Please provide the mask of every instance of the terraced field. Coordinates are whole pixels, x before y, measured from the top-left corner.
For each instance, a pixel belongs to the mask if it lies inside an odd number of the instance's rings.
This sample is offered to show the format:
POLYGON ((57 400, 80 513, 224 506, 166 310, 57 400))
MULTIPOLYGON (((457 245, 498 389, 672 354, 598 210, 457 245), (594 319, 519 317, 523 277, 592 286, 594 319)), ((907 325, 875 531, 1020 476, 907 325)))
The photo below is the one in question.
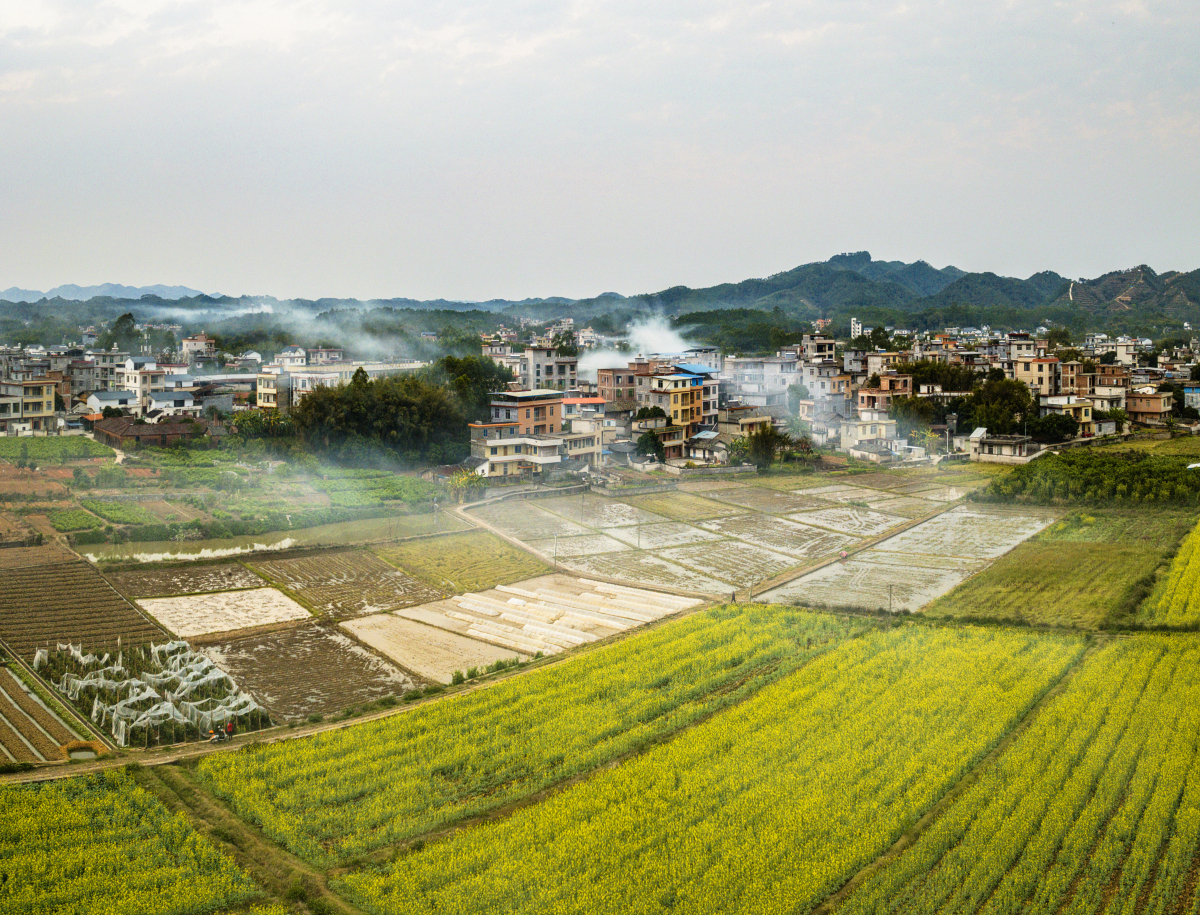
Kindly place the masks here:
POLYGON ((345 552, 326 552, 303 558, 255 562, 254 567, 264 575, 296 594, 315 610, 339 619, 365 614, 388 611, 439 598, 442 592, 384 562, 370 552, 357 550, 345 552))
POLYGON ((25 762, 40 762, 67 758, 65 747, 81 739, 80 735, 68 727, 60 716, 53 712, 27 689, 21 681, 6 668, 0 667, 0 761, 25 762))
POLYGON ((134 570, 107 572, 105 576, 117 590, 132 598, 142 598, 222 591, 265 586, 264 580, 243 565, 233 562, 202 564, 190 563, 183 565, 145 565, 134 570))
POLYGON ((84 644, 96 650, 116 649, 118 640, 127 647, 163 638, 164 632, 118 594, 91 565, 77 560, 46 566, 35 566, 4 570, 0 597, 0 636, 19 657, 29 663, 38 647, 54 647, 58 642, 84 644))

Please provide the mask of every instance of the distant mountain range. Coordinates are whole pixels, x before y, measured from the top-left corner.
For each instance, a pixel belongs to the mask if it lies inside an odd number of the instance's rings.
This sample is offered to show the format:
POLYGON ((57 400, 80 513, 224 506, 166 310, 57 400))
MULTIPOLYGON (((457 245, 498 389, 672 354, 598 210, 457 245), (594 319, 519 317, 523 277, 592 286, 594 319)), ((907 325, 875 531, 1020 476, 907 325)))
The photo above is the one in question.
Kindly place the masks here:
POLYGON ((701 288, 682 286, 631 296, 608 292, 587 300, 555 297, 477 302, 399 298, 366 300, 333 298, 278 300, 269 296, 212 296, 181 286, 64 285, 42 292, 12 288, 0 293, 0 300, 16 303, 50 300, 85 302, 103 310, 127 309, 132 298, 149 317, 156 309, 192 313, 200 320, 250 313, 318 313, 379 308, 493 312, 543 319, 568 315, 584 321, 602 315, 651 311, 673 316, 730 308, 777 310, 804 320, 826 317, 895 317, 923 315, 935 322, 951 313, 992 319, 1069 321, 1086 317, 1089 324, 1138 322, 1163 325, 1200 320, 1200 271, 1157 273, 1145 264, 1089 280, 1070 280, 1050 270, 1024 278, 1005 277, 989 272, 969 273, 952 266, 936 268, 925 262, 878 261, 867 252, 841 254, 767 277, 701 288))
POLYGON ((98 297, 107 297, 117 299, 139 299, 146 294, 164 299, 175 300, 203 295, 200 291, 183 286, 154 285, 141 287, 135 287, 118 284, 106 283, 92 286, 80 286, 73 284, 60 285, 44 292, 13 287, 0 291, 0 300, 12 302, 35 302, 45 299, 61 299, 73 301, 85 301, 98 297))

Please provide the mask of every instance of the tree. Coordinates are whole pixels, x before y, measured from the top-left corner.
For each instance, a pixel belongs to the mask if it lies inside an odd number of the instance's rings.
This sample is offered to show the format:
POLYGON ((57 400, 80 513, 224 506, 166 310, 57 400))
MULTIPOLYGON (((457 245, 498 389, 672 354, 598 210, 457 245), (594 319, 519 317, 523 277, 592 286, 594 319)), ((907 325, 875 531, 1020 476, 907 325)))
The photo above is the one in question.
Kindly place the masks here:
POLYGON ((1117 357, 1115 351, 1109 351, 1101 354, 1097 361, 1101 365, 1115 365, 1117 357))
POLYGON ((747 438, 748 448, 748 455, 751 462, 755 464, 760 473, 765 471, 773 462, 778 452, 790 440, 778 431, 772 425, 768 425, 752 434, 747 438))
POLYGON ((665 447, 659 437, 650 431, 645 431, 638 439, 636 443, 637 453, 644 455, 652 455, 661 463, 665 463, 666 459, 665 452, 665 447))
POLYGON ((891 416, 897 420, 897 430, 901 437, 906 438, 917 431, 928 429, 935 417, 936 407, 928 398, 914 397, 894 397, 891 406, 891 416))
POLYGON ((794 383, 787 388, 788 404, 789 411, 793 414, 798 414, 800 406, 800 401, 809 399, 810 393, 805 385, 798 383, 794 383))
POLYGON ((551 345, 554 346, 557 355, 567 357, 577 357, 579 353, 578 347, 574 333, 570 331, 562 331, 552 336, 551 345))
POLYGON ((634 417, 634 421, 641 421, 659 418, 669 419, 669 415, 659 406, 652 406, 648 407, 643 407, 638 410, 634 417))
POLYGON ((1071 342, 1071 334, 1069 329, 1062 326, 1051 328, 1047 336, 1047 344, 1052 349, 1059 347, 1069 346, 1071 342))
POLYGON ((868 379, 865 387, 869 389, 879 389, 881 382, 880 377, 878 373, 873 373, 868 379))
POLYGON ((1036 414, 1032 396, 1028 388, 1023 382, 1008 379, 1001 377, 991 377, 972 394, 967 403, 973 425, 985 427, 997 434, 1012 434, 1019 431, 1025 420, 1031 420, 1036 414))
POLYGON ((115 345, 119 351, 133 352, 143 339, 143 334, 135 327, 136 321, 132 313, 124 313, 97 338, 97 349, 110 350, 115 345))
POLYGON ((1029 422, 1029 433, 1034 440, 1043 443, 1058 443, 1073 438, 1077 435, 1079 425, 1073 416, 1067 414, 1052 413, 1029 422))
POLYGON ((486 481, 484 477, 470 470, 464 468, 456 471, 448 482, 448 487, 459 503, 463 502, 469 496, 486 488, 486 481))
POLYGON ((104 419, 124 417, 124 412, 119 408, 111 406, 105 406, 102 411, 102 416, 104 419))

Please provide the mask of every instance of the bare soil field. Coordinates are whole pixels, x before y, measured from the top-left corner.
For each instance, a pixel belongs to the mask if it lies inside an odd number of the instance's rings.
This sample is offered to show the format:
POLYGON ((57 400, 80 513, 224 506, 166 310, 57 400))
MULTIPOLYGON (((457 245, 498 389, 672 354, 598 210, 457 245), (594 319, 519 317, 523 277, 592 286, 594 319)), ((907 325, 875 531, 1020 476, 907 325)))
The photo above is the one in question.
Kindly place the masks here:
POLYGON ((16 547, 0 549, 0 570, 17 569, 53 565, 78 561, 74 555, 64 548, 53 542, 42 546, 30 547, 16 547))
POLYGON ((728 584, 640 550, 624 552, 589 556, 571 560, 567 564, 573 569, 583 574, 593 574, 619 579, 631 584, 646 583, 662 587, 718 596, 728 594, 734 589, 728 584))
MULTIPOLYGON (((388 611, 438 598, 442 592, 386 563, 372 553, 364 551, 328 552, 302 558, 255 562, 254 567, 267 577, 297 594, 317 611, 327 613, 337 618, 388 611)), ((428 542, 425 548, 436 551, 436 542, 428 542)))
POLYGON ((454 671, 488 665, 498 660, 506 660, 516 657, 526 661, 530 656, 393 614, 378 614, 344 622, 340 625, 361 641, 390 658, 401 667, 431 681, 448 683, 454 671))
MULTIPOLYGON (((698 604, 699 600, 556 574, 552 574, 479 593, 470 593, 393 613, 417 626, 433 627, 462 637, 488 643, 508 652, 508 656, 550 655, 624 631, 698 604)), ((356 621, 345 624, 347 629, 407 667, 412 666, 374 640, 356 621)), ((409 627, 398 631, 420 635, 422 630, 409 627)), ((393 632, 397 628, 380 621, 377 626, 393 632)), ((450 667, 450 672, 465 666, 450 667)))
POLYGON ((58 642, 88 645, 91 650, 115 649, 119 639, 124 646, 138 645, 163 636, 163 631, 117 593, 90 564, 76 560, 71 562, 4 570, 0 591, 0 636, 19 657, 29 662, 38 647, 54 647, 58 642))
POLYGON ((529 546, 552 558, 556 556, 559 561, 580 556, 623 551, 629 549, 628 545, 604 534, 589 534, 582 536, 530 541, 529 546))
POLYGON ((16 762, 39 762, 64 759, 68 756, 64 747, 82 739, 79 735, 72 731, 57 714, 53 712, 6 668, 0 667, 0 759, 16 762))
POLYGON ((333 626, 313 625, 295 627, 240 639, 211 644, 201 650, 263 705, 276 721, 304 719, 311 715, 328 715, 391 696, 399 696, 419 685, 414 678, 376 655, 333 626))
POLYGON ((165 500, 144 501, 137 504, 150 513, 159 522, 169 522, 173 521, 186 522, 205 517, 205 513, 190 505, 180 502, 169 502, 165 500))
POLYGON ((662 522, 670 519, 625 502, 590 494, 586 495, 536 501, 537 505, 566 519, 593 528, 605 530, 615 527, 662 522))
POLYGON ((696 480, 678 483, 678 491, 686 493, 704 493, 720 491, 741 486, 740 482, 728 480, 696 480))
POLYGON ((302 606, 273 588, 264 587, 255 589, 142 600, 138 603, 172 633, 183 638, 233 631, 309 618, 309 612, 302 606))
POLYGON ((147 598, 264 587, 267 583, 253 572, 238 563, 224 562, 211 564, 194 564, 148 567, 143 569, 109 572, 105 576, 120 592, 132 598, 147 598))
POLYGON ((473 514, 511 535, 525 541, 585 535, 591 533, 588 528, 542 508, 532 501, 511 501, 484 505, 472 510, 473 514))
POLYGON ((772 577, 798 565, 796 557, 779 553, 744 542, 731 540, 715 546, 700 545, 664 550, 662 556, 671 561, 697 570, 722 582, 726 582, 740 588, 745 588, 772 577))
POLYGON ((855 507, 842 507, 791 515, 791 519, 802 524, 817 526, 860 538, 867 538, 876 536, 904 523, 907 519, 897 516, 855 507))
POLYGON ((477 530, 439 537, 435 542, 416 540, 394 545, 376 547, 374 551, 384 560, 435 587, 450 592, 479 590, 543 574, 548 569, 541 561, 488 531, 477 530))
POLYGON ((787 520, 755 514, 747 514, 699 522, 703 527, 720 534, 763 546, 775 551, 806 559, 814 558, 843 549, 858 541, 853 536, 800 524, 787 520))
POLYGON ((627 544, 643 549, 659 549, 716 540, 720 537, 706 529, 678 522, 664 523, 621 528, 609 531, 609 536, 616 538, 627 544))

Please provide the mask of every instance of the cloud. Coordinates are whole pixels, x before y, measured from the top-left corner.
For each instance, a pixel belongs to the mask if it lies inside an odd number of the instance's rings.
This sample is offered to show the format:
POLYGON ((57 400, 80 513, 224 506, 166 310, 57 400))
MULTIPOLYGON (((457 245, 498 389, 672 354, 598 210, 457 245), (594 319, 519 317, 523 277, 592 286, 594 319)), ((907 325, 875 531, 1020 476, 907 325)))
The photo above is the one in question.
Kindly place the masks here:
POLYGON ((985 7, 922 0, 645 3, 611 0, 438 3, 378 0, 12 0, 0 5, 0 163, 6 175, 0 285, 51 286, 67 281, 178 282, 242 292, 480 298, 692 286, 770 273, 847 248, 1021 275, 1049 266, 1075 276, 1138 259, 1183 268, 1200 224, 1200 191, 1190 179, 1200 107, 1200 70, 1193 59, 1200 9, 1192 0, 1017 0, 985 7), (1140 201, 1111 219, 1113 199, 1140 201), (1049 231, 1027 232, 1036 217, 1049 231))

